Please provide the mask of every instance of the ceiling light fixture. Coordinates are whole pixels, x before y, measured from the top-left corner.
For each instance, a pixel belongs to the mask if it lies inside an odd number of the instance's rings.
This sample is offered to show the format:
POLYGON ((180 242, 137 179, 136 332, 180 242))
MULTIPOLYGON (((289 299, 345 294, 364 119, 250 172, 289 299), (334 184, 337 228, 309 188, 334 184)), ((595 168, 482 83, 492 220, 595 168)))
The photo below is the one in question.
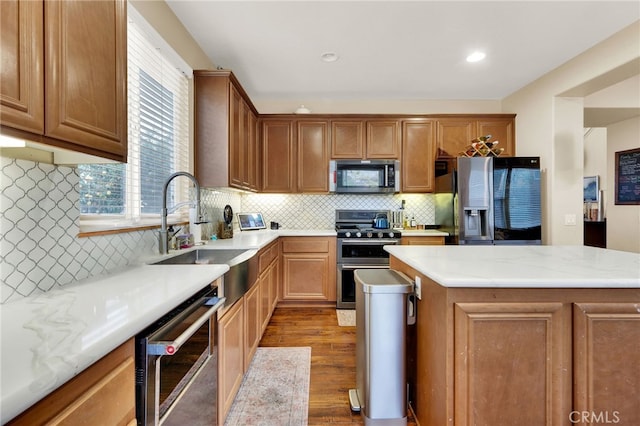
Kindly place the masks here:
POLYGON ((478 62, 482 60, 486 57, 486 54, 480 51, 476 51, 466 57, 467 62, 474 63, 474 62, 478 62))
POLYGON ((334 52, 326 52, 321 54, 321 60, 325 62, 334 62, 338 60, 339 58, 339 56, 334 52))
POLYGON ((307 114, 311 113, 311 110, 307 108, 303 105, 300 105, 295 111, 296 114, 307 114))

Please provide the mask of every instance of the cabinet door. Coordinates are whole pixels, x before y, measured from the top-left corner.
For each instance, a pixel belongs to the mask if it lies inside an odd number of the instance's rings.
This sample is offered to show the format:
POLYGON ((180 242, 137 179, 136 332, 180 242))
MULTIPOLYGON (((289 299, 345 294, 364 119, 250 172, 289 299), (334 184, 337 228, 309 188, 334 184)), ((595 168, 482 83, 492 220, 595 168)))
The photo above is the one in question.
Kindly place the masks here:
POLYGON ((4 125, 42 135, 44 131, 44 76, 43 61, 44 57, 43 40, 43 3, 39 1, 2 0, 0 4, 0 122, 4 125))
POLYGON ((475 118, 443 118, 437 120, 437 127, 436 138, 438 151, 436 156, 444 158, 453 158, 458 157, 460 152, 464 152, 471 142, 477 136, 477 127, 475 118))
POLYGON ((399 135, 399 122, 396 120, 376 120, 367 122, 366 145, 366 158, 373 159, 398 159, 400 154, 399 135))
POLYGON ((244 295, 244 336, 245 340, 244 357, 244 371, 247 370, 260 341, 262 331, 261 310, 261 286, 259 281, 244 295))
POLYGON ((280 296, 279 283, 280 278, 279 274, 280 266, 280 260, 278 256, 272 265, 269 272, 270 276, 269 281, 271 288, 270 292, 271 314, 275 310, 279 300, 280 296))
POLYGON ((302 253, 298 254, 286 253, 283 256, 283 300, 329 300, 329 282, 328 278, 329 264, 329 255, 321 253, 302 253))
POLYGON ((640 300, 633 303, 579 303, 574 305, 574 372, 574 402, 573 411, 577 412, 576 419, 583 413, 590 413, 601 418, 598 422, 591 416, 590 420, 594 423, 614 423, 634 425, 640 424, 640 349, 640 300))
POLYGON ((47 64, 45 88, 45 135, 51 137, 116 155, 126 161, 127 147, 127 95, 126 91, 127 57, 126 0, 94 1, 79 1, 45 1, 45 64, 47 64))
POLYGON ((260 171, 259 164, 260 164, 258 135, 257 126, 257 118, 254 112, 247 107, 248 112, 247 119, 247 137, 246 170, 248 186, 249 190, 254 191, 258 191, 259 187, 259 181, 260 171))
POLYGON ((488 135, 488 134, 492 135, 491 141, 499 141, 498 147, 505 148, 501 155, 502 156, 515 156, 515 127, 514 118, 485 118, 479 120, 477 124, 478 132, 478 136, 488 135))
POLYGON ((273 264, 265 270, 260 279, 261 291, 260 314, 260 323, 261 332, 264 332, 269 321, 271 316, 272 310, 271 292, 272 290, 271 281, 271 276, 270 272, 273 266, 273 264))
POLYGON ((295 191, 295 182, 294 175, 295 171, 294 162, 295 157, 291 122, 284 120, 264 120, 262 127, 262 147, 263 165, 262 188, 263 192, 288 193, 295 191))
POLYGON ((218 323, 219 349, 218 372, 218 424, 223 424, 237 392, 241 384, 244 373, 244 317, 243 301, 239 300, 228 310, 224 314, 218 323))
POLYGON ((232 84, 230 90, 229 141, 229 185, 241 189, 245 186, 246 181, 245 164, 246 149, 245 132, 245 127, 246 109, 242 98, 236 88, 232 84))
POLYGON ((331 159, 357 159, 364 158, 364 122, 361 120, 351 120, 347 121, 339 120, 331 121, 331 159))
POLYGON ((135 382, 136 378, 135 365, 135 342, 132 338, 102 358, 9 422, 8 426, 58 425, 135 425, 135 382))
POLYGON ((435 138, 434 121, 412 121, 403 123, 402 138, 401 187, 402 192, 433 192, 435 188, 435 172, 434 168, 435 156, 435 138))
POLYGON ((329 168, 328 123, 325 121, 299 121, 297 124, 297 173, 298 179, 297 190, 300 192, 317 192, 326 193, 329 189, 329 168))
POLYGON ((456 425, 495 425, 510 424, 537 425, 566 424, 568 414, 571 410, 570 391, 571 385, 569 369, 571 364, 570 341, 571 313, 563 308, 563 303, 456 303, 454 310, 454 409, 456 425))

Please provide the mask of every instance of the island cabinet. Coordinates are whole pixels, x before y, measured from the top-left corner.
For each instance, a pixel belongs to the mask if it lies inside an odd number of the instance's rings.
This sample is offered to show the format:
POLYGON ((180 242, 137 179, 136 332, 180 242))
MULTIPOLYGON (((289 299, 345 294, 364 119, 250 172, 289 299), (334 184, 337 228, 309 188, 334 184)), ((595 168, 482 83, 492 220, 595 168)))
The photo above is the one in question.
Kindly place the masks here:
POLYGON ((408 374, 411 404, 420 425, 480 425, 524 424, 531 425, 587 424, 580 416, 586 415, 630 425, 640 424, 640 358, 637 353, 640 348, 640 288, 457 288, 443 286, 392 256, 389 266, 421 281, 421 299, 417 303, 417 322, 408 331, 408 374))
POLYGON ((435 190, 435 177, 434 166, 436 149, 435 148, 435 121, 426 119, 420 119, 418 120, 404 121, 402 124, 402 149, 401 172, 401 191, 410 193, 413 192, 417 193, 432 192, 435 190))
POLYGON ((40 425, 45 424, 56 425, 60 424, 77 425, 83 424, 90 425, 105 424, 113 425, 132 426, 136 424, 135 401, 135 364, 134 357, 135 349, 134 340, 131 339, 120 346, 59 388, 23 413, 7 423, 7 425, 40 425))
POLYGON ((300 303, 305 304, 312 302, 320 304, 336 303, 336 237, 281 237, 282 267, 282 286, 281 301, 286 304, 293 305, 300 303))
POLYGON ((400 121, 396 119, 367 119, 354 117, 353 119, 337 119, 331 120, 331 159, 400 159, 400 121))
POLYGON ((472 140, 480 136, 492 135, 491 141, 499 141, 498 147, 504 148, 503 156, 515 156, 515 114, 491 114, 489 115, 451 116, 437 118, 436 142, 438 158, 456 158, 470 146, 472 140))
POLYGON ((194 90, 195 128, 194 133, 195 155, 195 174, 201 185, 207 187, 230 187, 256 192, 260 185, 260 158, 257 121, 258 113, 246 93, 231 71, 223 70, 195 70, 194 75, 194 90))
POLYGON ((0 45, 1 49, 0 92, 2 133, 42 144, 120 161, 127 160, 127 53, 126 0, 82 1, 35 1, 9 0, 0 2, 1 22, 0 45))

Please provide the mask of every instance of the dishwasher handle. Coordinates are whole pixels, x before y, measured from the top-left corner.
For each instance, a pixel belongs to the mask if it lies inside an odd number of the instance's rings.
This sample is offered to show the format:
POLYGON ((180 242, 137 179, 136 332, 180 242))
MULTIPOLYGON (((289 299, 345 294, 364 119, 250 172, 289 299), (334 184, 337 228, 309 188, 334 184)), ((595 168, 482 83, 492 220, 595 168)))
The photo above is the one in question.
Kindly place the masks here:
POLYGON ((226 298, 222 297, 223 298, 210 298, 211 301, 217 299, 216 303, 195 321, 183 332, 172 341, 156 341, 150 340, 147 344, 147 355, 174 355, 186 341, 206 322, 211 318, 211 316, 225 304, 226 298))

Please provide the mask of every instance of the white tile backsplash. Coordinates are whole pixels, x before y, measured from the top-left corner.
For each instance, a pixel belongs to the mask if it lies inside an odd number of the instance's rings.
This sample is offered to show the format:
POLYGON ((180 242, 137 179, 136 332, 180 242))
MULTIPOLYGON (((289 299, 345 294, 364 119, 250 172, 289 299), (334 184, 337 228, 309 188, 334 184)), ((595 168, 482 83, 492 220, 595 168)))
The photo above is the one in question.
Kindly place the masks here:
MULTIPOLYGON (((157 231, 151 230, 81 238, 77 237, 79 230, 79 177, 75 168, 0 157, 0 304, 69 284, 88 277, 105 274, 129 265, 140 263, 140 259, 157 253, 157 231)), ((406 201, 405 210, 408 215, 414 215, 418 223, 434 223, 434 209, 433 196, 426 194, 367 195, 248 194, 226 189, 203 189, 201 196, 205 218, 210 222, 202 226, 204 236, 209 237, 217 228, 217 222, 222 220, 224 207, 229 204, 234 212, 234 231, 239 233, 236 214, 240 212, 263 212, 266 222, 276 221, 287 229, 333 229, 336 209, 371 209, 394 210, 400 208, 402 199, 406 201)))

